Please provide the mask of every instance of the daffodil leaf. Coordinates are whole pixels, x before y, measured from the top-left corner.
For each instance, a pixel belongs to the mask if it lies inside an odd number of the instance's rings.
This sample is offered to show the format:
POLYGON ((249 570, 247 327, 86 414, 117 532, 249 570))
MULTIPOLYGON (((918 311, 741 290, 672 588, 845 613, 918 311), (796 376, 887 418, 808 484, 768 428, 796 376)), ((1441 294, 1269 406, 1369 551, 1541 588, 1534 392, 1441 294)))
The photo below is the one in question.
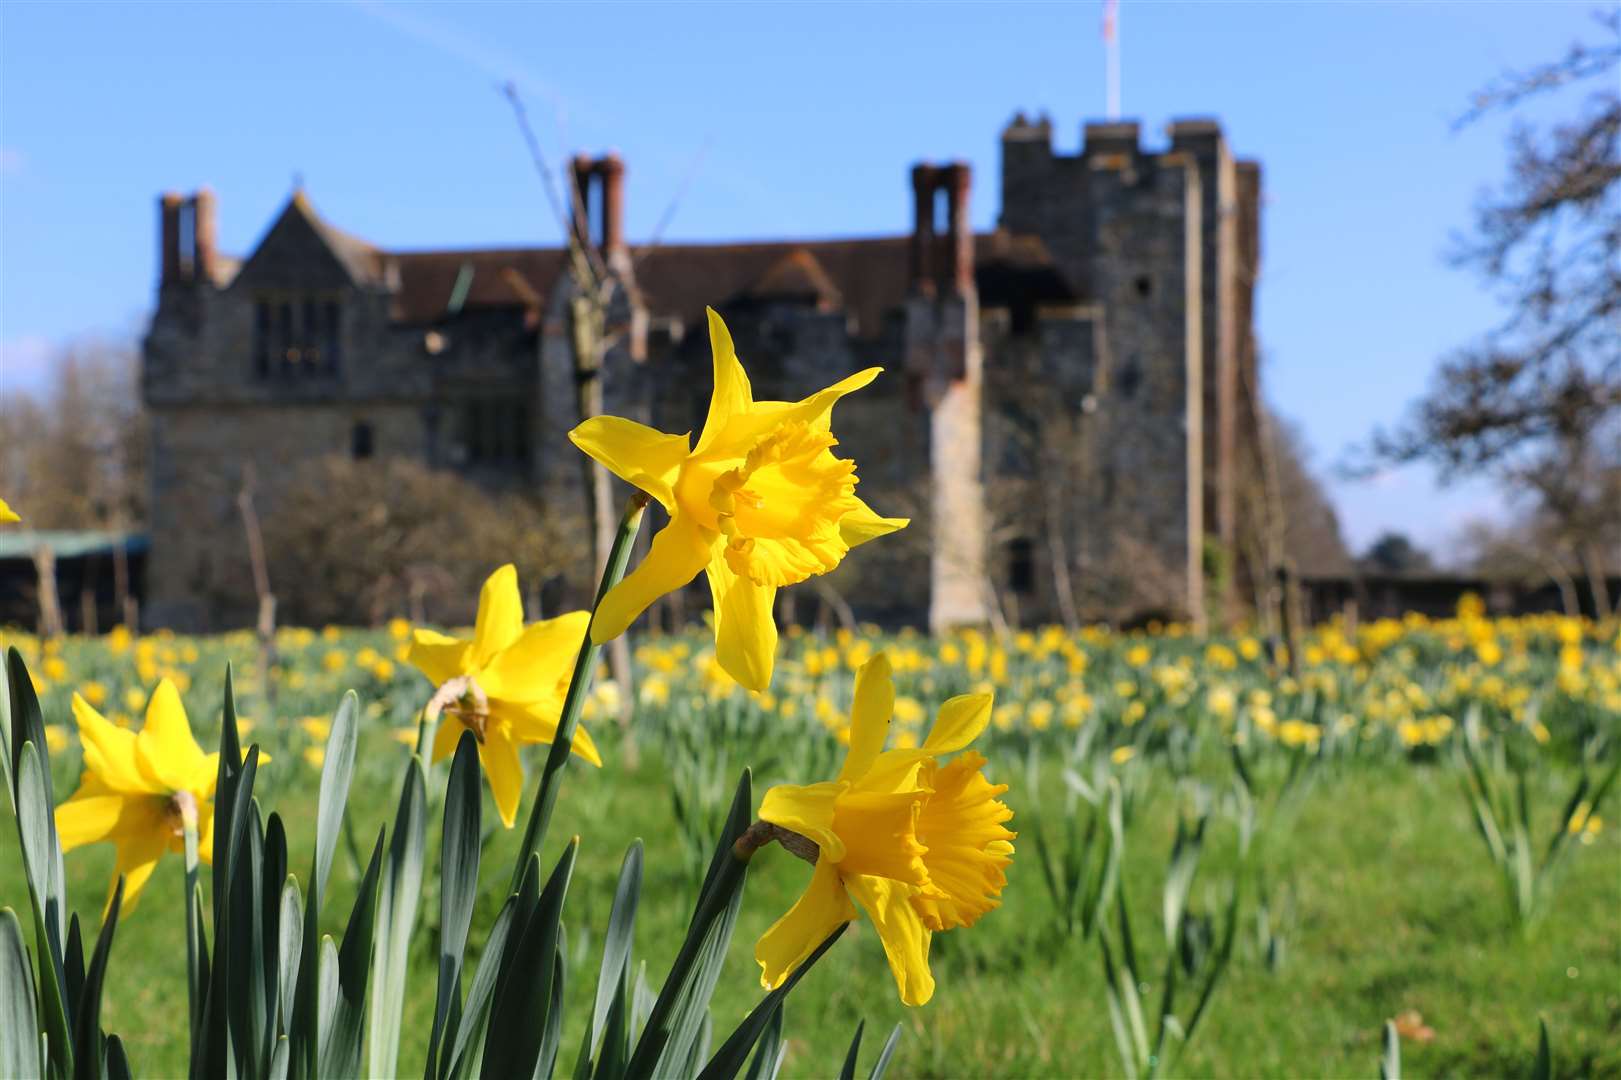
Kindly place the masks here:
POLYGON ((456 1035, 450 1020, 451 1008, 458 1002, 463 959, 476 898, 481 849, 480 841, 482 802, 480 771, 476 742, 471 732, 464 732, 456 748, 446 791, 441 845, 440 942, 435 1012, 427 1054, 426 1077, 439 1076, 439 1065, 450 1066, 445 1044, 456 1035))
POLYGON ((77 1080, 102 1080, 105 1063, 105 1040, 100 1025, 101 1006, 107 966, 124 894, 125 879, 120 875, 88 969, 75 1013, 74 1054, 74 1075, 77 1080))
POLYGON ((868 1076, 868 1080, 882 1080, 897 1047, 902 1033, 902 1025, 897 1023, 885 1043, 868 1076))
POLYGON ((316 851, 311 895, 324 899, 332 861, 341 832, 343 818, 353 774, 357 734, 358 697, 352 690, 345 694, 331 724, 322 766, 316 826, 316 851))
POLYGON ((627 849, 617 884, 604 943, 604 948, 590 1030, 592 1052, 596 1052, 598 1042, 606 1030, 610 1010, 617 1004, 623 1004, 625 977, 631 964, 631 953, 642 880, 644 856, 642 842, 638 839, 627 849))
MULTIPOLYGON (((8 734, 7 752, 10 756, 11 780, 14 784, 19 778, 23 745, 32 742, 48 764, 48 754, 42 713, 32 679, 20 653, 13 645, 7 651, 8 701, 8 734)), ((46 770, 45 789, 50 805, 55 806, 48 769, 46 770)))
MULTIPOLYGON (((227 950, 226 962, 232 978, 225 988, 224 1002, 238 1077, 257 1077, 264 1069, 259 1055, 268 1044, 264 1037, 269 999, 266 994, 264 906, 263 902, 264 838, 257 800, 249 798, 245 808, 239 804, 235 813, 240 814, 241 839, 234 845, 235 857, 230 873, 228 899, 230 907, 223 939, 216 938, 216 946, 227 950)), ((245 768, 237 795, 246 793, 252 777, 245 768)))
POLYGON ((321 963, 321 998, 331 1004, 321 1012, 321 1039, 318 1074, 322 1076, 348 1076, 359 1074, 371 956, 376 925, 378 885, 384 850, 384 833, 380 831, 353 906, 341 945, 333 963, 328 960, 329 947, 324 947, 321 963))
POLYGON ((514 925, 517 900, 515 895, 508 898, 493 924, 467 995, 464 1009, 459 1009, 459 999, 453 997, 445 1034, 447 1040, 454 1034, 452 1052, 449 1056, 441 1055, 441 1077, 470 1075, 477 1063, 471 1060, 476 1039, 482 1039, 507 943, 514 925))
POLYGON ((405 994, 409 941, 416 924, 426 846, 426 814, 425 781, 420 761, 414 756, 407 761, 386 867, 378 895, 378 931, 374 948, 368 1036, 368 1076, 392 1076, 396 1071, 405 994))
POLYGON ((733 854, 733 844, 748 826, 752 805, 751 772, 745 768, 711 860, 685 940, 649 1016, 626 1074, 638 1078, 679 1071, 700 1039, 708 1008, 734 930, 748 864, 733 854))
MULTIPOLYGON (((281 1018, 279 1026, 285 1028, 291 1023, 299 977, 302 941, 302 904, 296 877, 287 875, 280 892, 277 942, 278 950, 278 1011, 281 1018)), ((288 1044, 291 1040, 279 1039, 278 1054, 282 1044, 288 1044)))
MULTIPOLYGON (((842 923, 794 970, 780 986, 770 992, 751 1012, 710 1060, 699 1075, 699 1080, 721 1080, 735 1076, 741 1071, 756 1043, 780 1013, 787 996, 810 969, 842 936, 850 924, 842 923)), ((858 1028, 855 1045, 851 1048, 852 1058, 861 1036, 858 1028)), ((780 1018, 778 1022, 780 1038, 780 1018)))
POLYGON ((554 1070, 562 1032, 565 979, 565 966, 562 945, 562 935, 560 927, 559 939, 554 952, 553 969, 548 1006, 545 1015, 544 1030, 536 1061, 531 1073, 534 1080, 549 1080, 554 1070))
POLYGON ((17 822, 32 907, 40 976, 38 1005, 48 1043, 53 1074, 72 1075, 75 997, 66 994, 66 975, 63 963, 63 941, 62 906, 59 895, 52 895, 53 865, 61 861, 54 830, 54 815, 39 746, 31 741, 22 744, 17 763, 17 822))
POLYGON ((1539 1017, 1539 1036, 1537 1052, 1532 1071, 1532 1080, 1551 1080, 1553 1074, 1550 1041, 1546 1021, 1539 1017))
POLYGON ((783 1033, 785 1006, 780 1006, 772 1011, 747 1070, 743 1075, 745 1080, 775 1080, 786 1056, 786 1048, 783 1044, 783 1033))
POLYGON ((31 967, 20 924, 14 911, 8 907, 0 910, 0 1076, 15 1077, 19 1080, 35 1080, 43 1076, 46 1065, 40 1054, 39 1027, 35 1006, 35 993, 31 967))
POLYGON ((122 1041, 118 1035, 108 1035, 106 1042, 106 1057, 104 1073, 107 1080, 133 1080, 133 1076, 122 1041))
POLYGON ((561 914, 578 849, 578 839, 571 840, 532 907, 528 919, 508 939, 505 961, 490 1017, 481 1069, 484 1080, 533 1075, 545 1049, 557 966, 555 960, 559 942, 561 914))
POLYGON ((82 930, 78 916, 75 912, 69 919, 69 930, 63 957, 63 967, 65 979, 65 989, 68 1000, 76 1003, 81 1001, 85 979, 85 967, 82 930))
POLYGON ((1400 1042, 1397 1027, 1393 1021, 1387 1020, 1384 1025, 1383 1042, 1383 1053, 1379 1062, 1380 1080, 1400 1080, 1401 1072, 1400 1042))
POLYGON ((855 1080, 855 1075, 861 1041, 864 1033, 865 1021, 860 1020, 848 1050, 839 1074, 839 1080, 855 1080))

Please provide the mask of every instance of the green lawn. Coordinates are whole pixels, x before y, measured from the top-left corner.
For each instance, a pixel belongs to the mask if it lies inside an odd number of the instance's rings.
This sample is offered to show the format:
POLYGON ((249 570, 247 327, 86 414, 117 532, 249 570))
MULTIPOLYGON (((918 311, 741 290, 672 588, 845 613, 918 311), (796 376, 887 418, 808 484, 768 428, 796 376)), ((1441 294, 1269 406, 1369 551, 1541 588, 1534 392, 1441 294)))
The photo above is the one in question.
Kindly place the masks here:
MULTIPOLYGON (((1527 1075, 1534 1055, 1539 1015, 1549 1023, 1557 1075, 1621 1076, 1621 828, 1607 827, 1570 861, 1548 915, 1525 936, 1511 927, 1498 879, 1469 818, 1454 767, 1352 758, 1326 771, 1268 841, 1261 858, 1275 895, 1292 895, 1285 962, 1273 971, 1257 956, 1251 905, 1246 902, 1236 958, 1175 1074, 1226 1076, 1376 1076, 1384 1020, 1414 1009, 1435 1032, 1432 1041, 1402 1043, 1409 1076, 1527 1075)), ((867 1022, 863 1069, 896 1022, 905 1029, 889 1076, 1120 1076, 1096 940, 1066 940, 1058 931, 1027 833, 1011 871, 1003 905, 973 928, 935 937, 935 1000, 919 1010, 902 1007, 871 926, 859 924, 800 985, 787 1005, 788 1076, 832 1076, 860 1019, 867 1022)), ((570 1018, 559 1072, 571 1067, 594 985, 601 938, 620 858, 633 837, 644 838, 649 859, 635 947, 655 988, 674 954, 694 890, 670 806, 670 778, 652 739, 633 770, 608 738, 608 769, 570 769, 546 850, 551 860, 571 833, 583 839, 568 903, 570 1018)), ((185 1065, 185 960, 180 859, 165 860, 136 910, 119 925, 103 1025, 123 1037, 138 1075, 179 1076, 185 1065)), ((756 856, 728 966, 713 1005, 719 1040, 761 996, 752 942, 798 895, 810 868, 774 846, 756 856)), ((1180 795, 1158 758, 1134 763, 1149 773, 1149 796, 1128 828, 1125 882, 1147 971, 1161 970, 1160 889, 1180 795)), ((368 850, 379 824, 392 814, 402 750, 375 732, 364 737, 350 813, 358 847, 368 850)), ((420 1074, 423 1033, 431 1021, 437 899, 431 850, 406 1013, 402 1074, 420 1074)), ((308 866, 316 774, 285 757, 267 771, 261 797, 288 820, 296 871, 308 866)), ((110 846, 68 854, 73 905, 96 922, 113 860, 110 846)), ((1207 909, 1234 867, 1234 824, 1218 811, 1193 897, 1207 909)), ((487 843, 474 942, 487 930, 509 876, 514 834, 500 833, 487 843)), ((28 904, 10 812, 0 824, 0 903, 23 910, 28 904)), ((1026 819, 1030 793, 1017 752, 1004 743, 991 748, 993 778, 1014 784, 1006 800, 1026 819)), ((1551 817, 1575 777, 1548 759, 1532 784, 1544 822, 1551 817)), ((360 867, 340 851, 328 913, 338 933, 360 867)), ((444 765, 432 777, 431 849, 436 848, 444 765)), ((57 797, 72 790, 71 753, 58 756, 57 797)), ((1048 764, 1040 788, 1057 811, 1058 766, 1048 764)), ((777 779, 769 766, 756 780, 756 796, 777 779)), ((1211 790, 1225 782, 1211 763, 1211 790)))

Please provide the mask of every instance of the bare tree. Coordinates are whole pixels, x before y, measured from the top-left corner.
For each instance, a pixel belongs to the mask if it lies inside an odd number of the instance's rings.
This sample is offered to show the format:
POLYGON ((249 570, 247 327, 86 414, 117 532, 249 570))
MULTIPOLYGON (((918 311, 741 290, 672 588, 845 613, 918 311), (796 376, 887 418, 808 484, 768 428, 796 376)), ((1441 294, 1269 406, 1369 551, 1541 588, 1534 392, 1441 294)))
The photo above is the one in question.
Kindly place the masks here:
POLYGON ((1372 463, 1433 462, 1446 474, 1492 471, 1520 490, 1530 489, 1575 545, 1602 615, 1611 607, 1602 581, 1621 537, 1604 529, 1605 472, 1621 440, 1621 192, 1621 98, 1616 71, 1621 62, 1621 8, 1596 14, 1600 43, 1576 42, 1560 59, 1527 70, 1508 72, 1475 94, 1460 126, 1545 95, 1591 87, 1566 119, 1541 130, 1517 123, 1509 140, 1509 176, 1499 188, 1483 193, 1475 207, 1473 234, 1454 238, 1453 262, 1476 272, 1502 299, 1508 315, 1481 339, 1443 360, 1428 391, 1398 428, 1374 434, 1372 463))

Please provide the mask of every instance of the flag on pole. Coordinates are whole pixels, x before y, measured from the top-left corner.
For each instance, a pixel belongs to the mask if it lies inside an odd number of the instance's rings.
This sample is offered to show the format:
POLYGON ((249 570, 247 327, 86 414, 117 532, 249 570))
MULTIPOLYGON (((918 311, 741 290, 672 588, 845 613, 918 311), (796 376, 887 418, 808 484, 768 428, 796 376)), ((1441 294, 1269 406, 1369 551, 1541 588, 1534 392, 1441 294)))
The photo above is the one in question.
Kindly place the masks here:
POLYGON ((1117 28, 1118 0, 1104 0, 1103 6, 1102 37, 1105 42, 1112 45, 1116 40, 1117 28))
POLYGON ((1119 21, 1119 0, 1103 0, 1102 37, 1105 45, 1106 61, 1106 91, 1107 115, 1110 120, 1118 120, 1120 113, 1119 21))

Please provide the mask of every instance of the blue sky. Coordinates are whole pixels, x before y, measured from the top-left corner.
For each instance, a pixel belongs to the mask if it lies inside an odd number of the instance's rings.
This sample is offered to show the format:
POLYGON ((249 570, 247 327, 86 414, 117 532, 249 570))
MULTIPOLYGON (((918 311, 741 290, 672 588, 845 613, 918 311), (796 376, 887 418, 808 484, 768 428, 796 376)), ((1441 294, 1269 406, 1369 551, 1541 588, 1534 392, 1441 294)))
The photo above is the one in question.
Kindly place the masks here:
MULTIPOLYGON (((1104 111, 1099 3, 568 5, 354 3, 265 5, 8 3, 0 6, 0 388, 42 384, 52 344, 81 335, 138 334, 155 286, 156 194, 208 184, 218 193, 222 249, 249 251, 299 176, 327 218, 388 248, 551 243, 558 236, 496 83, 514 78, 524 90, 548 152, 617 149, 627 158, 628 232, 644 239, 680 191, 669 238, 697 240, 895 233, 908 227, 908 166, 917 159, 965 158, 975 165, 974 222, 988 229, 998 213, 998 133, 1015 109, 1051 111, 1061 151, 1074 151, 1082 121, 1104 111)), ((1506 120, 1450 131, 1471 90, 1501 69, 1551 58, 1591 27, 1586 3, 1147 3, 1125 0, 1121 15, 1124 108, 1157 144, 1170 117, 1217 115, 1240 153, 1265 165, 1264 262, 1259 314, 1267 396, 1306 431, 1321 473, 1422 389, 1438 356, 1492 324, 1500 309, 1472 277, 1443 265, 1448 232, 1465 226, 1475 192, 1502 176, 1506 120)), ((1443 486, 1418 467, 1355 483, 1330 480, 1348 538, 1358 548, 1387 527, 1439 545, 1469 517, 1502 513, 1502 499, 1487 482, 1443 486)))

